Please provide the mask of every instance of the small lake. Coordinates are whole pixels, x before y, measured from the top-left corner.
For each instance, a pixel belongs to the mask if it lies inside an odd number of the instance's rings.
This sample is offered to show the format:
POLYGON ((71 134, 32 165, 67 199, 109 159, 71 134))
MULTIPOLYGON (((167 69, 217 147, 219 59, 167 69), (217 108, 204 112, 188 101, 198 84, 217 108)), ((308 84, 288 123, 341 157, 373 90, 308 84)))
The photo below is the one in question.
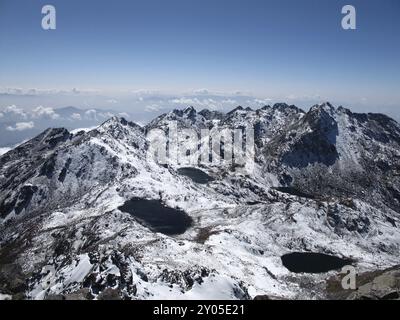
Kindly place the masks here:
POLYGON ((281 258, 283 264, 289 271, 297 273, 324 273, 333 270, 337 270, 347 265, 350 265, 354 262, 350 259, 344 259, 334 256, 325 254, 317 253, 309 253, 294 252, 294 253, 285 254, 281 258))
POLYGON ((183 211, 165 206, 160 200, 150 200, 138 198, 134 198, 127 201, 117 209, 126 212, 137 218, 138 222, 156 232, 159 232, 168 235, 177 235, 182 234, 193 224, 192 218, 183 211))
POLYGON ((193 181, 196 183, 202 184, 206 184, 209 182, 214 181, 214 178, 213 178, 203 171, 199 169, 190 167, 185 167, 187 168, 180 168, 176 171, 181 175, 183 175, 188 177, 193 181))

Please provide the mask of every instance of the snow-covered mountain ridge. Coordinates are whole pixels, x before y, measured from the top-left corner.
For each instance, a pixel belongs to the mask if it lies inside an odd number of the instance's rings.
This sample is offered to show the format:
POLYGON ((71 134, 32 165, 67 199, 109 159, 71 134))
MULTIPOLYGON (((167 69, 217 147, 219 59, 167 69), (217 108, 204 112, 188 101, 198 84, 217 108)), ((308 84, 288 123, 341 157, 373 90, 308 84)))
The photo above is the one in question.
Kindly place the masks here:
POLYGON ((312 274, 291 272, 282 265, 281 255, 292 252, 317 252, 352 259, 360 272, 399 265, 400 231, 400 125, 382 114, 356 114, 347 109, 326 103, 312 107, 307 113, 294 106, 279 104, 255 110, 239 107, 227 114, 206 110, 198 112, 192 107, 172 111, 157 118, 144 128, 120 118, 113 117, 94 130, 72 134, 64 129, 51 129, 0 157, 0 293, 33 299, 66 298, 124 298, 128 299, 177 298, 212 298, 249 299, 261 294, 285 298, 327 298, 324 280, 338 272, 312 274), (182 172, 179 166, 161 165, 146 156, 149 144, 146 133, 155 127, 166 131, 169 121, 176 121, 180 127, 198 130, 205 128, 226 127, 234 129, 249 126, 255 129, 256 163, 253 173, 245 175, 235 169, 201 166, 195 168, 210 178, 202 183, 182 172), (184 211, 193 222, 183 234, 168 235, 156 231, 147 223, 120 208, 131 199, 155 200, 164 206, 184 211))

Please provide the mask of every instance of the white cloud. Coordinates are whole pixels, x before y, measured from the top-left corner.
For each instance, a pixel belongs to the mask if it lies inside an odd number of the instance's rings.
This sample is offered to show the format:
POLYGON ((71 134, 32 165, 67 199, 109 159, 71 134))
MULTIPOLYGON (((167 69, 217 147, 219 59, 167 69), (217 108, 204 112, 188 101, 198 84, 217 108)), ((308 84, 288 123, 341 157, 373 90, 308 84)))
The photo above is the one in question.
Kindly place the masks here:
POLYGON ((98 120, 97 117, 97 111, 94 109, 89 109, 91 110, 87 110, 85 113, 86 118, 88 118, 94 120, 98 120))
POLYGON ((0 118, 4 117, 4 114, 0 112, 0 118))
POLYGON ((68 89, 48 89, 28 88, 0 88, 0 95, 6 95, 25 96, 29 96, 52 95, 56 95, 60 94, 65 95, 91 94, 96 94, 100 92, 100 91, 92 89, 80 89, 76 88, 68 89))
POLYGON ((34 128, 34 122, 30 121, 31 122, 20 122, 16 123, 15 127, 9 126, 6 129, 6 130, 11 131, 21 131, 30 129, 34 128))
POLYGON ((238 104, 237 101, 229 98, 225 99, 221 101, 223 104, 229 104, 233 105, 238 104))
POLYGON ((255 98, 257 99, 254 99, 254 103, 256 104, 263 105, 263 106, 268 104, 273 100, 269 98, 259 99, 255 98))
POLYGON ((193 94, 200 95, 206 95, 210 94, 210 91, 208 89, 202 88, 203 89, 199 89, 192 91, 195 93, 193 94))
POLYGON ((182 97, 182 98, 171 99, 173 100, 169 101, 175 104, 181 104, 183 105, 194 104, 197 102, 195 101, 196 99, 198 103, 198 99, 186 98, 182 97))
POLYGON ((180 97, 182 98, 177 98, 170 100, 171 103, 176 104, 188 106, 192 106, 200 108, 218 109, 218 102, 211 98, 204 99, 200 99, 196 97, 192 98, 184 97, 180 97))
POLYGON ((118 102, 118 100, 114 99, 108 99, 106 102, 110 104, 117 104, 118 102))
POLYGON ((102 112, 98 114, 99 116, 103 118, 108 118, 106 119, 113 117, 114 115, 113 113, 109 112, 102 112))
POLYGON ((139 89, 138 90, 134 90, 130 92, 137 95, 153 95, 158 94, 161 92, 157 90, 155 90, 139 89))
POLYGON ((20 88, 1 88, 0 90, 0 94, 13 95, 19 95, 23 93, 23 90, 20 88))
POLYGON ((47 118, 52 119, 54 120, 59 118, 60 116, 52 108, 48 107, 38 106, 37 108, 33 109, 31 113, 33 118, 47 118))
POLYGON ((157 112, 161 110, 161 107, 160 106, 156 104, 154 104, 146 106, 144 110, 147 112, 157 112))
POLYGON ((122 112, 118 114, 119 116, 125 118, 129 118, 129 114, 125 112, 122 112))
POLYGON ((324 102, 322 101, 326 101, 330 100, 326 97, 325 98, 319 94, 317 93, 313 94, 308 94, 300 95, 290 94, 285 98, 281 99, 282 101, 287 100, 294 100, 294 103, 298 103, 300 101, 307 101, 305 102, 313 101, 316 103, 317 101, 324 102))
POLYGON ((71 115, 71 119, 74 120, 81 120, 82 118, 80 114, 78 113, 74 113, 71 115))
POLYGON ((15 115, 22 116, 20 117, 26 118, 27 116, 23 109, 18 107, 15 105, 10 105, 12 106, 7 106, 3 111, 3 113, 11 113, 15 115))

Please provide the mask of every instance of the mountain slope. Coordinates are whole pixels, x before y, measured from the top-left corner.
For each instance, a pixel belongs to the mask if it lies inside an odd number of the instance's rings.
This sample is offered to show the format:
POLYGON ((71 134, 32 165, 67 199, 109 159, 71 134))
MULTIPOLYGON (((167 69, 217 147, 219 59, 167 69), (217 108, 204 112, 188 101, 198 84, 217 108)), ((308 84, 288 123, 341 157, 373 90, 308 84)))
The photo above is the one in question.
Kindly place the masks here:
POLYGON ((266 166, 265 170, 278 172, 282 182, 303 192, 320 196, 354 197, 362 199, 374 205, 387 206, 400 213, 400 166, 400 126, 393 120, 383 115, 375 114, 356 114, 347 109, 341 108, 336 109, 328 103, 313 107, 301 120, 295 123, 283 133, 275 137, 263 151, 266 156, 266 166))
POLYGON ((400 212, 395 195, 398 189, 399 124, 384 116, 355 114, 344 108, 336 109, 327 103, 312 107, 307 113, 293 106, 281 104, 256 110, 238 108, 227 114, 203 111, 199 113, 193 108, 173 111, 159 117, 144 128, 120 118, 113 117, 94 130, 72 134, 64 129, 51 129, 0 157, 0 212, 2 221, 0 228, 0 293, 34 299, 75 298, 94 299, 116 298, 135 299, 170 298, 206 298, 247 299, 264 294, 287 298, 326 298, 325 279, 338 273, 304 274, 292 273, 282 265, 281 256, 293 252, 318 252, 352 260, 358 270, 366 271, 398 264, 400 212), (229 128, 256 127, 256 163, 254 171, 246 174, 228 167, 196 166, 190 171, 182 171, 180 165, 161 165, 148 155, 149 142, 145 133, 154 128, 166 130, 169 120, 177 120, 178 126, 196 129, 225 127, 229 128), (163 219, 164 207, 172 214, 164 223, 179 223, 173 211, 189 216, 191 223, 183 233, 173 235, 154 230, 151 219, 163 219), (189 176, 199 170, 210 178, 202 182, 189 176), (135 199, 150 200, 152 208, 135 206, 135 199))

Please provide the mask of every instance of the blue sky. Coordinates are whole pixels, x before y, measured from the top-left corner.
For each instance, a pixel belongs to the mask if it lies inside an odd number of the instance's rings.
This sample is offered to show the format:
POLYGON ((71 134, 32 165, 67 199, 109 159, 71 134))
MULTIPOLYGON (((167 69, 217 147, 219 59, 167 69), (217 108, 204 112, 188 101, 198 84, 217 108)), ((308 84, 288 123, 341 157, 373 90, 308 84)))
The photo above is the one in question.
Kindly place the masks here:
POLYGON ((325 100, 368 111, 383 111, 394 114, 400 106, 400 2, 396 0, 228 0, 117 0, 111 1, 79 0, 0 0, 0 87, 3 93, 0 104, 15 103, 35 106, 40 103, 54 107, 60 107, 71 103, 84 105, 84 101, 92 107, 108 107, 111 100, 117 107, 144 108, 143 104, 135 104, 129 93, 148 92, 170 97, 195 96, 198 89, 206 88, 202 93, 230 97, 238 94, 274 101, 286 101, 303 105, 325 100), (45 31, 41 28, 41 7, 46 4, 53 4, 57 10, 57 30, 45 31), (357 11, 357 30, 344 31, 341 27, 341 8, 346 4, 353 4, 357 11), (34 97, 17 97, 21 90, 25 93, 36 88, 34 97))

